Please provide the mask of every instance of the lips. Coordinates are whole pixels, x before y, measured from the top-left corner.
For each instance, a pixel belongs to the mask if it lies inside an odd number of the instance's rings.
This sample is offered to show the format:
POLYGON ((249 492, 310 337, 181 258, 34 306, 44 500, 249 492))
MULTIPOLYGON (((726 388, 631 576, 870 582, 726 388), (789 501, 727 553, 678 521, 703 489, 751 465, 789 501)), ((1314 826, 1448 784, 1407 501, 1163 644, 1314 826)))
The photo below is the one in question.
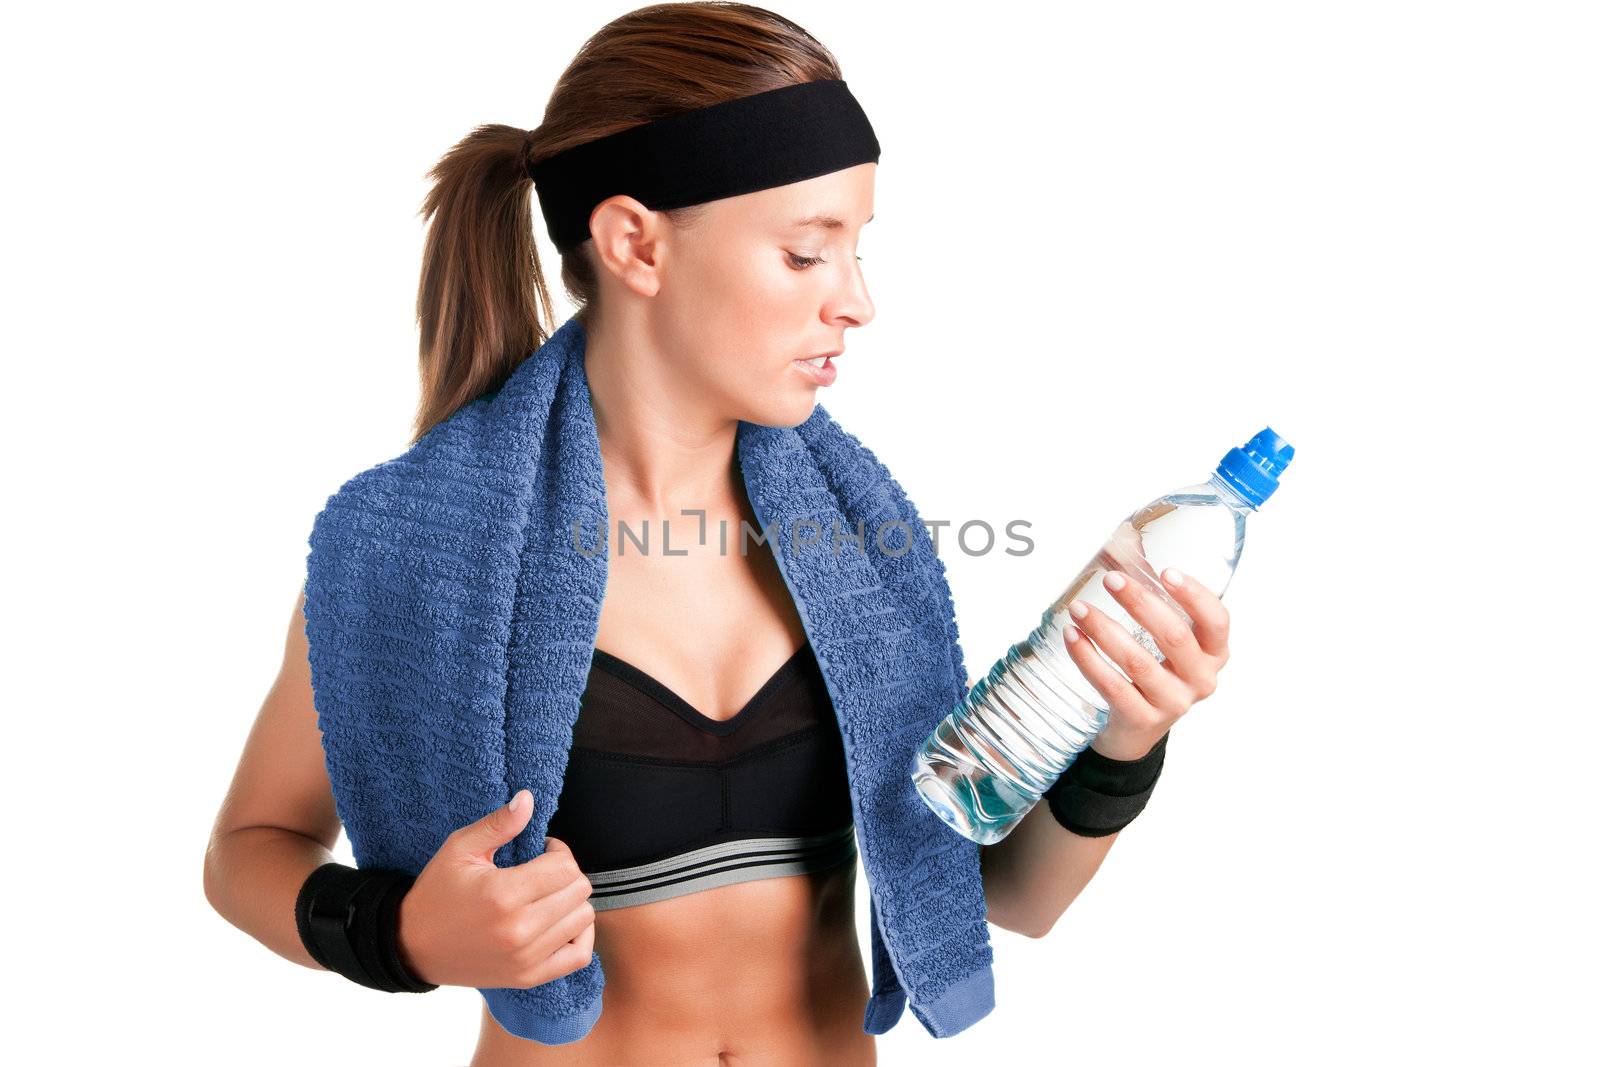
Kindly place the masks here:
POLYGON ((815 384, 824 386, 832 384, 838 373, 832 362, 834 357, 842 354, 843 349, 793 361, 794 366, 815 384))

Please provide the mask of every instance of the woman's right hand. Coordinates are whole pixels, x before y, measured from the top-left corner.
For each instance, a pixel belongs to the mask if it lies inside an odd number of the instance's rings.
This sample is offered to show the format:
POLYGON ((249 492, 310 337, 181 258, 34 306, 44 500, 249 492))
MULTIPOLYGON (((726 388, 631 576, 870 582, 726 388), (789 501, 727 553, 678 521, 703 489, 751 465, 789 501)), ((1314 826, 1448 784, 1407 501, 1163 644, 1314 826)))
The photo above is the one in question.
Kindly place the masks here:
POLYGON ((451 833, 400 902, 397 939, 402 960, 415 976, 428 983, 486 988, 530 988, 586 967, 593 953, 595 909, 587 901, 593 888, 564 842, 546 836, 547 852, 521 865, 505 868, 495 865, 493 854, 526 826, 534 808, 531 792, 520 789, 508 804, 451 833))

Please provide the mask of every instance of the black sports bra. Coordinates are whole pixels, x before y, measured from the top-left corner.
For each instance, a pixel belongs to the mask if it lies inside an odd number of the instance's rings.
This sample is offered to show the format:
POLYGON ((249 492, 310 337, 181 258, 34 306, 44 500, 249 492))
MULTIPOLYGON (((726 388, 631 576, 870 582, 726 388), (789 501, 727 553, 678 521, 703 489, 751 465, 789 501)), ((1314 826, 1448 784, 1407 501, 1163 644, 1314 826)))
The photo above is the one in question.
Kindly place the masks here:
POLYGON ((604 650, 596 649, 576 724, 565 780, 546 833, 565 842, 594 888, 588 900, 597 911, 651 902, 737 882, 817 871, 855 860, 856 847, 843 744, 831 701, 809 640, 730 719, 718 721, 702 714, 654 677, 604 650))

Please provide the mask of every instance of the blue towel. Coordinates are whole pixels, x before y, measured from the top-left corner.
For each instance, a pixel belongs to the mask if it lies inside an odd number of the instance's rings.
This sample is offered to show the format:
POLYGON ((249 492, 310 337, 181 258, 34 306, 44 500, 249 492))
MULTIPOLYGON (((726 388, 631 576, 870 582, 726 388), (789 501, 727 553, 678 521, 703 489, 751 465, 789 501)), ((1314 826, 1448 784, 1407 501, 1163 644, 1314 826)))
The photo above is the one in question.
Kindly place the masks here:
MULTIPOLYGON (((609 523, 600 450, 584 365, 585 330, 575 315, 517 367, 499 390, 466 404, 399 456, 355 475, 327 500, 310 533, 304 608, 316 710, 337 810, 359 866, 420 871, 451 832, 486 815, 526 786, 538 800, 528 826, 494 855, 502 867, 540 856, 559 792, 592 657, 609 566, 598 539, 609 523)), ((911 779, 915 750, 968 689, 945 570, 916 511, 884 465, 820 405, 796 428, 739 422, 735 450, 747 492, 817 656, 842 732, 859 850, 870 892, 872 986, 863 1030, 880 1035, 897 1023, 906 1005, 935 1038, 956 1034, 993 1011, 994 988, 978 845, 948 828, 918 797, 911 779)), ((510 1033, 549 1045, 577 1041, 590 1031, 601 1013, 604 975, 598 954, 583 969, 531 988, 482 988, 490 1013, 510 1033)))

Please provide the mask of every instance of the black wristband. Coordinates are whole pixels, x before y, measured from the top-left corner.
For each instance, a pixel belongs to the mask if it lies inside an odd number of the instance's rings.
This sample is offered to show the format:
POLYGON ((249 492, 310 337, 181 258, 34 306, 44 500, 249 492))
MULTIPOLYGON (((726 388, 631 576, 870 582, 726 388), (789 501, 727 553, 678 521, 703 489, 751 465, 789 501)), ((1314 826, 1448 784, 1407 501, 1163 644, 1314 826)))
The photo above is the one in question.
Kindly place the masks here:
POLYGON ((381 869, 358 869, 330 861, 315 869, 299 890, 295 906, 296 925, 303 945, 319 964, 359 984, 386 992, 427 992, 439 987, 413 976, 399 956, 397 937, 399 903, 416 879, 410 872, 381 869))
POLYGON ((1058 823, 1069 831, 1085 837, 1103 837, 1119 832, 1140 814, 1148 802, 1163 767, 1169 731, 1141 758, 1134 760, 1114 760, 1086 746, 1044 795, 1050 810, 1058 823))

